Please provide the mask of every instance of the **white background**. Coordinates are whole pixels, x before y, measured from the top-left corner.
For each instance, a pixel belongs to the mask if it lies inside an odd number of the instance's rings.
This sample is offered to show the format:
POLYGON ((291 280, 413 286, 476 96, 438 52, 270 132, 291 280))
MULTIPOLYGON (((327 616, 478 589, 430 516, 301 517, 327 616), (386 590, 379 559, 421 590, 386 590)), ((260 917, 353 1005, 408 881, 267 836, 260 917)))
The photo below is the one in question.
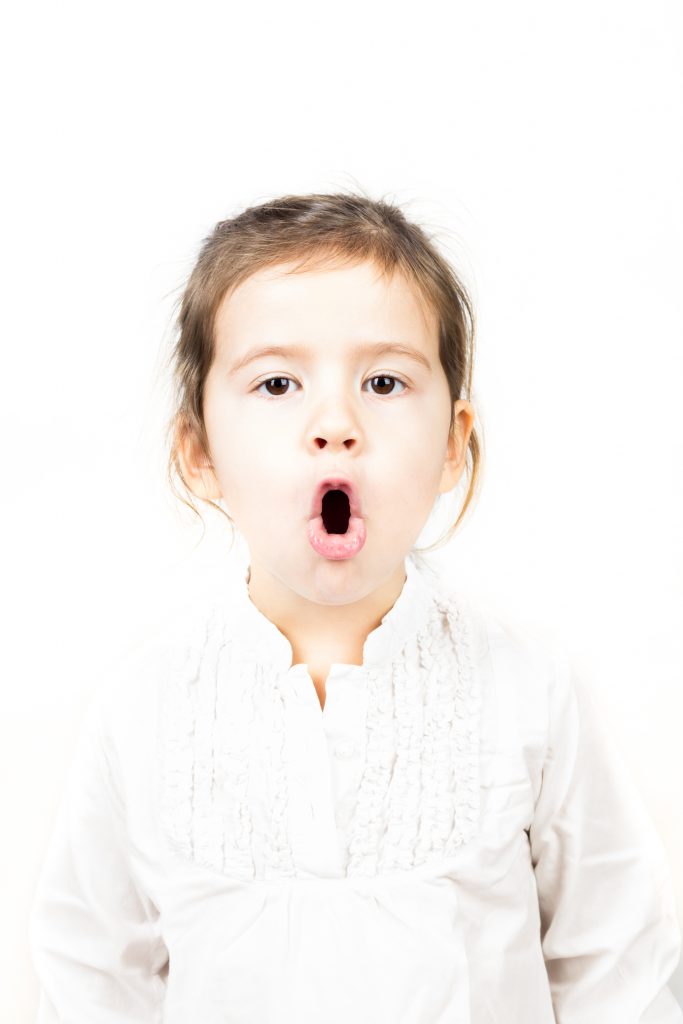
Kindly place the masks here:
MULTIPOLYGON (((683 918, 683 764, 680 727, 683 704, 683 494, 682 477, 683 9, 677 0, 596 0, 389 4, 97 4, 18 3, 4 25, 0 64, 4 102, 2 184, 2 551, 4 654, 1 725, 0 1020, 32 1022, 38 997, 27 949, 27 915, 79 724, 99 671, 177 600, 191 599, 198 566, 221 571, 228 539, 216 514, 208 512, 206 539, 175 506, 165 487, 162 436, 167 398, 162 362, 171 336, 173 306, 200 242, 216 221, 279 193, 354 187, 396 200, 438 236, 474 291, 479 317, 475 401, 483 426, 487 454, 481 500, 440 561, 457 580, 500 611, 562 644, 582 667, 666 846, 683 918)), ((681 969, 672 985, 683 1000, 681 969)))

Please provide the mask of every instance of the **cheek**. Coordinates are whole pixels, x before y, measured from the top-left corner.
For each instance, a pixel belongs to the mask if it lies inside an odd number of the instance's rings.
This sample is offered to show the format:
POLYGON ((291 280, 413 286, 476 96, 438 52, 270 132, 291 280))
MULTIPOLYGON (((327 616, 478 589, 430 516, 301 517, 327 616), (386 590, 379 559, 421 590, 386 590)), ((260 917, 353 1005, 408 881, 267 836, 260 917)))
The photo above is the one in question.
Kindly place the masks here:
POLYGON ((393 516, 395 525, 401 532, 409 523, 411 528, 427 518, 433 506, 440 478, 433 466, 425 463, 425 459, 414 459, 403 456, 399 466, 383 474, 382 481, 375 490, 376 509, 375 514, 380 517, 385 527, 391 529, 393 516))
POLYGON ((447 427, 443 430, 432 429, 431 424, 425 424, 423 428, 409 436, 404 435, 395 442, 393 458, 400 476, 405 480, 414 480, 416 489, 434 484, 438 484, 446 455, 447 445, 446 435, 447 427))
POLYGON ((295 468, 273 444, 256 445, 237 435, 235 440, 222 444, 217 464, 218 474, 227 505, 235 511, 235 515, 257 522, 273 523, 295 511, 293 501, 297 495, 292 496, 293 482, 296 478, 295 468))
POLYGON ((269 448, 266 437, 246 415, 240 415, 239 406, 231 404, 226 400, 220 403, 216 402, 209 405, 205 412, 206 428, 215 464, 219 466, 223 479, 243 478, 245 469, 249 469, 251 473, 257 472, 259 464, 267 456, 269 448))

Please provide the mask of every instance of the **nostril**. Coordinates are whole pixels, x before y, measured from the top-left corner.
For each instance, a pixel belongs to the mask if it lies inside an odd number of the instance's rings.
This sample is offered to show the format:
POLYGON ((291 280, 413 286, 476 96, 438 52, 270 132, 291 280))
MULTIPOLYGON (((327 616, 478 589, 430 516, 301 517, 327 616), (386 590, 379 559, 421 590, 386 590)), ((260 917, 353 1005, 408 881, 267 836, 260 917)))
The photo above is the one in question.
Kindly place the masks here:
POLYGON ((324 527, 328 533, 345 534, 348 530, 350 515, 350 508, 348 496, 341 490, 334 489, 326 492, 322 500, 322 516, 324 527))

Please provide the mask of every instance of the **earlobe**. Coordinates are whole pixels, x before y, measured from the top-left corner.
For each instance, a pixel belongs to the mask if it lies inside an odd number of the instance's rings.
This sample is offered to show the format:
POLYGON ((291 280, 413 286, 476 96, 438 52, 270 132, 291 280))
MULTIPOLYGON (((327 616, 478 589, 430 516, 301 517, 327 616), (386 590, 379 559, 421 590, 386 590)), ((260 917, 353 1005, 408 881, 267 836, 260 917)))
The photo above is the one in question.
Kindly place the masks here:
POLYGON ((462 473, 464 466, 464 461, 461 455, 461 449, 460 440, 454 428, 454 430, 449 437, 447 451, 447 455, 444 463, 439 491, 439 493, 446 493, 452 490, 458 482, 462 473))
POLYGON ((184 478, 191 491, 198 497, 211 500, 221 499, 222 495, 210 460, 203 451, 201 446, 190 430, 185 430, 180 432, 178 444, 178 455, 184 478))
POLYGON ((453 489, 460 479, 465 467, 467 451, 474 418, 474 412, 469 402, 465 400, 458 400, 455 404, 454 420, 453 427, 448 439, 447 452, 442 474, 440 493, 445 493, 453 489))

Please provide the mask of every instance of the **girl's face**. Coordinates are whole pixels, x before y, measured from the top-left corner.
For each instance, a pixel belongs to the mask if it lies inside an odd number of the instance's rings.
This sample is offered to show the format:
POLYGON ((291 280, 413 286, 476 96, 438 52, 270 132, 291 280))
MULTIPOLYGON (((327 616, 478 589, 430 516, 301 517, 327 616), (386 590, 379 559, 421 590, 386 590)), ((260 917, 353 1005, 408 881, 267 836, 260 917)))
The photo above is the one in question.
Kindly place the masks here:
POLYGON ((366 263, 294 273, 284 264, 254 273, 221 303, 215 322, 215 357, 205 384, 204 413, 213 466, 204 495, 221 498, 249 546, 252 574, 282 593, 283 586, 315 604, 344 604, 359 600, 403 571, 403 560, 423 529, 438 494, 453 489, 462 472, 474 412, 467 401, 457 401, 455 434, 449 441, 450 399, 446 377, 439 361, 436 317, 421 304, 403 275, 384 280, 374 263, 366 263), (366 536, 364 547, 351 557, 339 560, 321 555, 307 539, 314 495, 322 479, 337 475, 351 481, 358 498, 366 536), (413 351, 389 351, 389 344, 413 351), (279 353, 263 351, 277 345, 279 353))

